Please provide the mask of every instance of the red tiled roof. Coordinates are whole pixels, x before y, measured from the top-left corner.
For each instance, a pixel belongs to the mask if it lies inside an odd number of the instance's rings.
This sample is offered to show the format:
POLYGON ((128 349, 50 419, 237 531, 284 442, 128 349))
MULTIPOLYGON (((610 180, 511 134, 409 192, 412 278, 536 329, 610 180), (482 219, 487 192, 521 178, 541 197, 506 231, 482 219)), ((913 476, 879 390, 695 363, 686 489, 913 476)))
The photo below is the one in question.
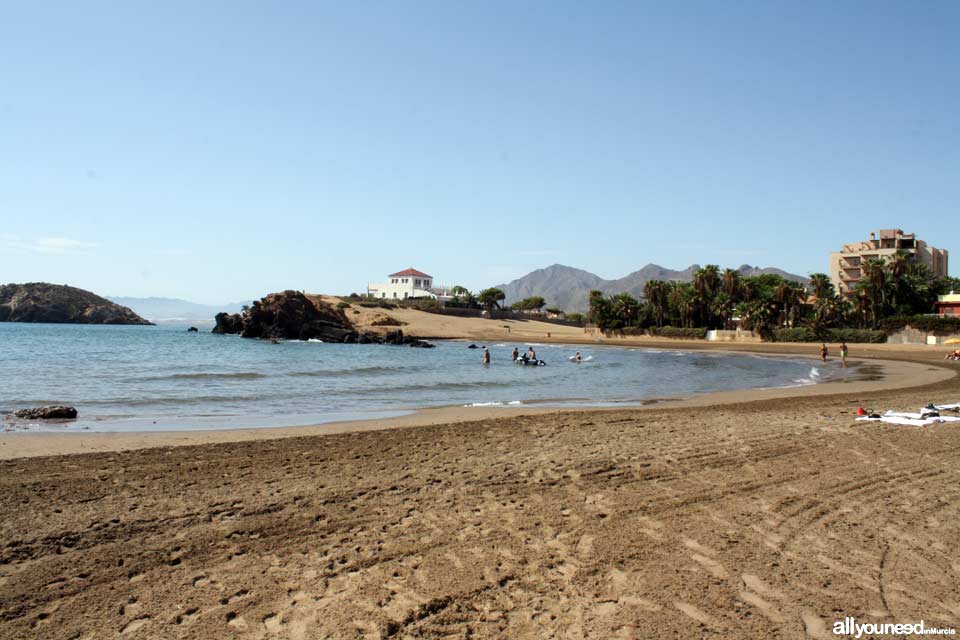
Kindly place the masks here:
POLYGON ((417 270, 412 268, 412 267, 405 270, 395 273, 389 275, 388 277, 400 277, 409 276, 425 278, 432 278, 432 276, 417 270))

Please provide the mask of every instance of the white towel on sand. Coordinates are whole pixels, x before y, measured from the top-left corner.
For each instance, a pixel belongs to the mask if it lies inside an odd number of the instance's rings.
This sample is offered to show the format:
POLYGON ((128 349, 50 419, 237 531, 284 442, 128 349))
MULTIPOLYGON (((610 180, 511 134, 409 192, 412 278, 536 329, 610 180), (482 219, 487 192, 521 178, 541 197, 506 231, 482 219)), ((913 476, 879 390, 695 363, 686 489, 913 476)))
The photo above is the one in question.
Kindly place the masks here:
POLYGON ((864 417, 857 418, 858 421, 879 421, 885 423, 912 426, 929 426, 935 424, 950 422, 960 422, 960 417, 943 417, 917 418, 905 417, 901 415, 891 415, 888 413, 878 418, 864 417))

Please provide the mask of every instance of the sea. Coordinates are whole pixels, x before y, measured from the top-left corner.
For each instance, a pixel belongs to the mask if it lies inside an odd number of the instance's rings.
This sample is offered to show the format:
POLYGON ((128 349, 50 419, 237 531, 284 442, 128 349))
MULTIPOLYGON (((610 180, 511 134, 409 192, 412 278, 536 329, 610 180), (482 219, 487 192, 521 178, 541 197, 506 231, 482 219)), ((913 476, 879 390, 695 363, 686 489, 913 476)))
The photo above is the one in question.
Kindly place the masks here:
POLYGON ((481 366, 481 351, 462 341, 437 341, 434 350, 402 346, 329 344, 316 341, 264 341, 167 326, 112 326, 0 323, 0 413, 4 429, 132 432, 288 426, 395 417, 430 407, 507 407, 525 405, 560 407, 602 407, 630 405, 715 391, 807 385, 851 375, 851 371, 807 359, 661 349, 633 349, 603 346, 497 342, 475 344, 490 347, 492 364, 481 366), (76 406, 79 419, 53 426, 12 420, 6 415, 13 410, 54 404, 76 406), (523 353, 531 344, 547 366, 518 366, 510 355, 515 346, 523 353), (579 350, 584 361, 578 364, 570 359, 579 350))

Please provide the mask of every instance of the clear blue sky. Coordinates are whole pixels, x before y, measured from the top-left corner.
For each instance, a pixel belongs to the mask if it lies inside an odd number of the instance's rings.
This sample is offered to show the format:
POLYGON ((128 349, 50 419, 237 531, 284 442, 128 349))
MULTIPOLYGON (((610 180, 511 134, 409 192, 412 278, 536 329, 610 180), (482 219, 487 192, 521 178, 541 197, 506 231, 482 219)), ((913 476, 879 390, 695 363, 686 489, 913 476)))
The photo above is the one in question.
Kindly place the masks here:
POLYGON ((675 269, 698 263, 775 265, 800 274, 826 270, 828 253, 881 227, 901 227, 953 252, 953 275, 960 260, 960 2, 919 2, 595 2, 237 2, 0 2, 0 282, 64 282, 110 295, 169 296, 214 303, 251 298, 283 287, 346 294, 407 265, 426 270, 441 282, 486 287, 558 261, 616 278, 652 261, 675 269))

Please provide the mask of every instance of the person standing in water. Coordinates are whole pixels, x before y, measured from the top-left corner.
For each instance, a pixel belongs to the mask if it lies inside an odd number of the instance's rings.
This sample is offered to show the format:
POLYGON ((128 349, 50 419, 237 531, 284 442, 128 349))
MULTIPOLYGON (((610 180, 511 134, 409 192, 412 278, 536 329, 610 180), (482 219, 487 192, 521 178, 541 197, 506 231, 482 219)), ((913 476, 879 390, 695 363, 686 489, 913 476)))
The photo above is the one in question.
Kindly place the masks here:
POLYGON ((840 348, 840 357, 843 368, 847 366, 846 358, 848 354, 848 350, 847 343, 843 342, 840 348))
POLYGON ((486 366, 490 364, 491 358, 488 348, 485 345, 483 348, 482 360, 482 364, 486 366))
POLYGON ((828 349, 825 343, 822 343, 822 344, 820 348, 820 356, 823 362, 826 362, 828 354, 828 349))
POLYGON ((519 352, 517 347, 514 347, 513 351, 512 352, 512 357, 513 361, 516 361, 519 357, 519 352))
POLYGON ((577 364, 578 363, 582 362, 582 358, 580 353, 581 352, 577 351, 574 357, 574 360, 577 364))
POLYGON ((537 358, 536 353, 532 345, 528 349, 528 354, 527 352, 528 359, 532 360, 536 360, 537 358))

